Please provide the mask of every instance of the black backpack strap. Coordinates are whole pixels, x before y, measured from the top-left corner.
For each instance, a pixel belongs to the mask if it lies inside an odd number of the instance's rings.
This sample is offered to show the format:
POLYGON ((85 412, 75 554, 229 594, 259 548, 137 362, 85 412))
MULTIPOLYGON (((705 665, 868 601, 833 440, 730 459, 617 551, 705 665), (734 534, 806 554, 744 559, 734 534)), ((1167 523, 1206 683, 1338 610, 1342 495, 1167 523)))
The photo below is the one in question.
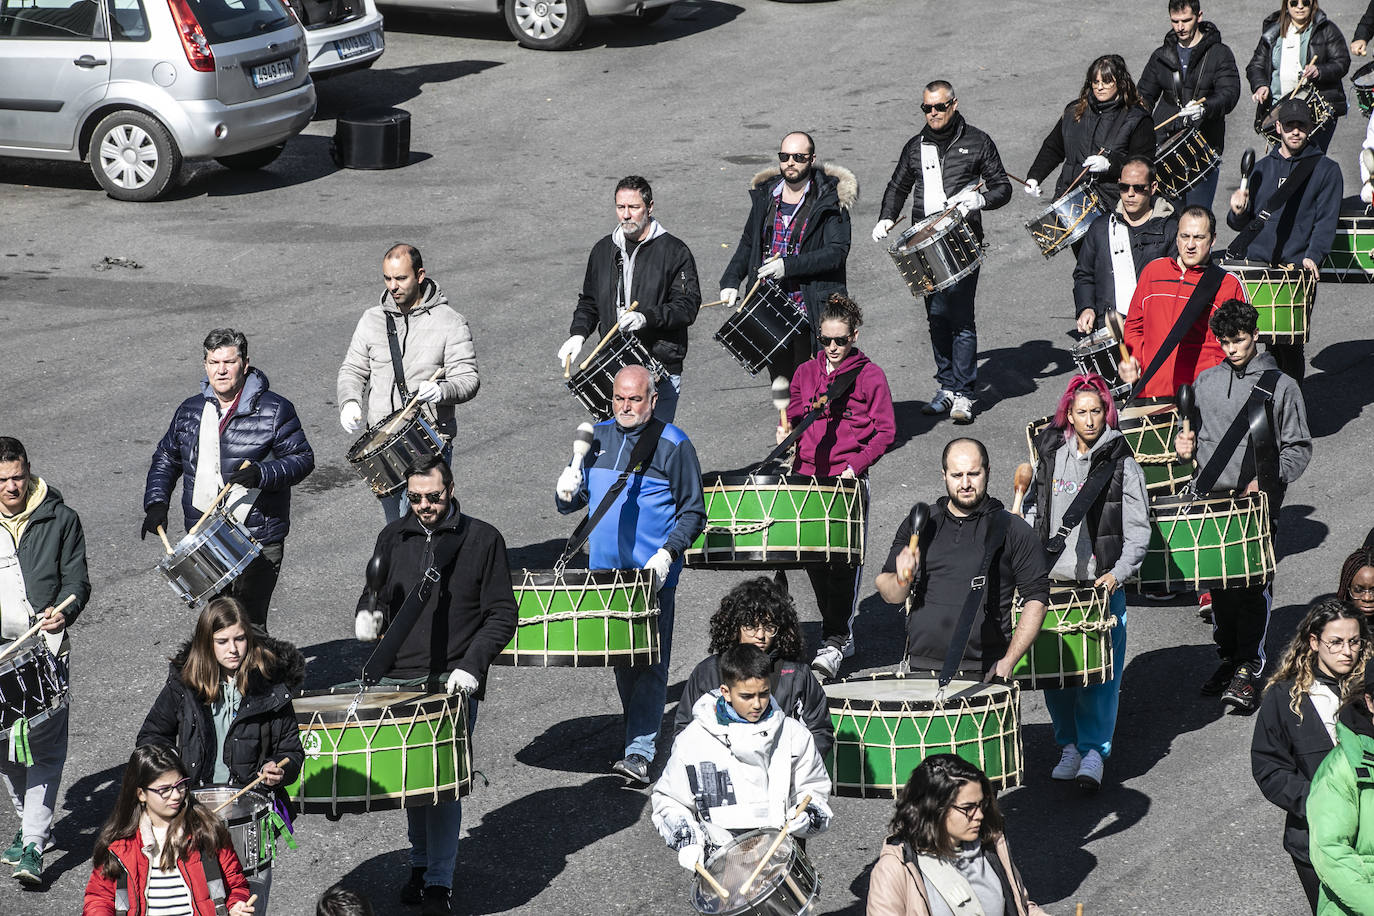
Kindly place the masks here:
POLYGON ((626 468, 608 490, 595 510, 583 518, 570 537, 557 565, 561 569, 588 539, 601 519, 612 506, 626 485, 631 474, 647 469, 652 460, 665 425, 659 418, 651 418, 644 428, 630 454, 626 468))
MULTIPOLYGON (((1194 480, 1193 491, 1200 496, 1210 493, 1221 473, 1243 439, 1249 434, 1253 435, 1253 426, 1255 422, 1255 409, 1258 408, 1259 420, 1258 425, 1263 428, 1262 436, 1268 436, 1272 446, 1272 430, 1268 429, 1269 423, 1268 414, 1263 407, 1274 398, 1274 389, 1281 374, 1276 368, 1264 372, 1252 390, 1245 406, 1238 412, 1221 438, 1207 465, 1200 470, 1194 480)), ((1248 483, 1248 479, 1240 482, 1242 486, 1248 483)), ((1274 461, 1276 471, 1276 453, 1274 461)))
POLYGON ((798 441, 807 427, 820 417, 830 403, 846 396, 864 367, 860 366, 836 376, 826 391, 813 401, 807 413, 788 436, 757 466, 756 470, 764 468, 780 458, 798 441))
POLYGON ((975 617, 987 602, 987 586, 997 554, 1003 546, 1010 523, 1010 513, 999 508, 993 516, 987 529, 983 555, 980 565, 981 573, 970 582, 969 591, 956 624, 939 679, 940 686, 944 687, 952 680, 962 661, 975 617))
POLYGON ((1211 306, 1227 273, 1224 269, 1214 264, 1208 264, 1182 310, 1148 366, 1132 388, 1124 403, 1130 405, 1178 346, 1186 334, 1211 306))
MULTIPOLYGON (((1232 241, 1227 250, 1227 256, 1234 259, 1244 259, 1249 245, 1264 227, 1273 214, 1281 210, 1294 195, 1300 193, 1310 179, 1320 157, 1311 156, 1301 160, 1282 184, 1276 189, 1264 208, 1255 207, 1255 211, 1250 221, 1232 241)), ((1268 260, 1272 263, 1273 257, 1268 260)))
POLYGON ((364 685, 375 685, 390 669, 402 644, 415 624, 435 584, 441 581, 444 573, 455 561, 464 537, 456 533, 451 536, 440 537, 434 548, 430 563, 418 582, 406 596, 398 610, 389 622, 385 633, 364 666, 361 680, 364 685))
POLYGON ((130 906, 128 888, 128 872, 120 861, 120 872, 115 881, 115 891, 113 905, 115 916, 126 916, 130 911, 130 906))
POLYGON ((395 386, 402 403, 408 403, 410 395, 406 383, 405 374, 396 323, 392 315, 384 310, 388 341, 395 386))
POLYGON ((1119 454, 1099 461, 1090 471, 1084 483, 1065 512, 1059 528, 1046 542, 1045 551, 1052 556, 1056 556, 1063 551, 1068 536, 1080 523, 1101 496, 1112 479, 1116 468, 1124 455, 1119 454))

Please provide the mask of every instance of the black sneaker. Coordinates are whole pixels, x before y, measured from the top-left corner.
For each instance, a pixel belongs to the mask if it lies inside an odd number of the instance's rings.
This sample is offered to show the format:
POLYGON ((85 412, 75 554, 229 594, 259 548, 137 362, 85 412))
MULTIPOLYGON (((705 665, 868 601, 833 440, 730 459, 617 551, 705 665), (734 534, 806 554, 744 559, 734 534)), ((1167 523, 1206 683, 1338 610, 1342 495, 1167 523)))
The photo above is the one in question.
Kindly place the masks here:
POLYGON ((631 782, 648 785, 650 781, 649 776, 650 760, 639 754, 629 754, 624 759, 613 764, 612 771, 631 782))
POLYGON ((451 916, 450 889, 439 885, 424 886, 421 916, 451 916))
POLYGON ((412 867, 409 879, 402 887, 399 896, 400 902, 405 905, 418 905, 422 902, 425 888, 424 883, 424 876, 426 869, 422 867, 412 867))
POLYGON ((1242 665, 1237 670, 1221 697, 1221 701, 1224 706, 1232 707, 1243 713, 1251 713, 1255 711, 1259 704, 1258 690, 1255 683, 1256 679, 1248 665, 1242 665))
POLYGON ((1204 696, 1220 696, 1230 683, 1233 675, 1234 670, 1230 664, 1223 662, 1201 686, 1200 693, 1204 696))

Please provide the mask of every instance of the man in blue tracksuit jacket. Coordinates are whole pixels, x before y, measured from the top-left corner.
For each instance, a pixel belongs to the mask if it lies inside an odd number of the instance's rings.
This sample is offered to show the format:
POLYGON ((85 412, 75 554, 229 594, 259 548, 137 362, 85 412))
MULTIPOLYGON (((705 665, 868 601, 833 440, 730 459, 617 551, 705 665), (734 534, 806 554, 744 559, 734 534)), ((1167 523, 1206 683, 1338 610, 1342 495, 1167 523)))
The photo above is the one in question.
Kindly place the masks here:
POLYGON ((587 506, 592 513, 628 465, 636 444, 652 424, 663 426, 651 459, 641 471, 631 474, 624 488, 589 536, 590 569, 642 568, 654 571, 659 583, 660 661, 648 667, 616 667, 617 685, 626 719, 625 756, 611 768, 629 780, 647 785, 655 750, 655 741, 665 705, 675 602, 675 588, 682 566, 682 554, 706 526, 700 467, 693 445, 681 428, 652 418, 656 400, 651 377, 642 366, 627 366, 615 376, 613 392, 613 418, 595 426, 587 473, 570 465, 560 474, 555 493, 557 509, 565 515, 587 506))

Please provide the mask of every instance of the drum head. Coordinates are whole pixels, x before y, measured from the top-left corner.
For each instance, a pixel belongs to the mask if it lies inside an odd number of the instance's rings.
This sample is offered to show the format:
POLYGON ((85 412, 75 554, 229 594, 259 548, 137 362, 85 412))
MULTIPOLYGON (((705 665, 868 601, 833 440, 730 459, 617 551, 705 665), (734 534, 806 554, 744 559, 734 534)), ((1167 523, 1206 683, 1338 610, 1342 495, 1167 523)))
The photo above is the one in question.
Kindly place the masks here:
MULTIPOLYGON (((249 790, 219 812, 218 816, 228 823, 251 819, 265 813, 272 805, 270 798, 255 790, 249 790)), ((201 804, 212 810, 218 808, 235 795, 241 789, 231 786, 209 786, 193 790, 193 794, 201 804)))
POLYGON ((1374 89, 1374 62, 1370 62, 1361 67, 1352 74, 1351 81, 1355 87, 1365 89, 1374 89))
MULTIPOLYGON (((357 695, 357 688, 337 688, 341 692, 323 691, 308 691, 295 698, 292 704, 298 715, 318 712, 323 713, 336 712, 341 718, 357 695)), ((356 709, 361 710, 375 710, 400 704, 413 703, 429 695, 424 691, 374 687, 366 689, 359 700, 356 709)))
POLYGON ((916 676, 903 676, 896 673, 885 673, 876 675, 848 679, 823 685, 823 689, 828 699, 834 701, 872 701, 877 708, 884 708, 905 705, 909 707, 933 709, 938 705, 947 705, 952 702, 966 701, 976 705, 985 705, 1010 695, 1009 688, 1004 685, 980 683, 972 680, 953 679, 944 689, 941 702, 937 704, 940 691, 938 680, 932 677, 916 676))
POLYGON ((798 848, 790 836, 784 836, 745 895, 740 891, 778 837, 779 830, 765 828, 738 836, 713 854, 704 867, 731 896, 723 901, 698 876, 695 880, 694 904, 698 912, 710 916, 726 916, 730 914, 758 912, 750 904, 768 896, 772 890, 787 879, 791 872, 793 860, 798 856, 798 848))

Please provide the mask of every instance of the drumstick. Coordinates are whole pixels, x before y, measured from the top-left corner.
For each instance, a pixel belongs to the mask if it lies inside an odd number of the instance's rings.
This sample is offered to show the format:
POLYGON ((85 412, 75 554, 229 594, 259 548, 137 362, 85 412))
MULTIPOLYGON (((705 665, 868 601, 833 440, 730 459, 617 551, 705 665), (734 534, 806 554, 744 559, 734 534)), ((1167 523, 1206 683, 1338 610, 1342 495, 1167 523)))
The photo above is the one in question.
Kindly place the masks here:
POLYGON ((1014 474, 1013 489, 1013 499, 1012 506, 1010 511, 1018 516, 1022 514, 1022 504, 1032 479, 1032 469, 1030 463, 1022 463, 1017 466, 1014 474))
MULTIPOLYGON (((1066 192, 1076 186, 1081 179, 1090 171, 1086 165, 1066 188, 1066 192)), ((1104 155, 1106 151, 1105 147, 1101 147, 1096 155, 1104 155)))
MULTIPOLYGON (((208 518, 216 509, 226 496, 233 485, 232 483, 225 483, 213 501, 189 531, 189 535, 195 535, 208 518)), ((251 464, 251 460, 245 459, 236 470, 241 470, 247 467, 251 464)))
MULTIPOLYGON (((0 661, 6 658, 16 650, 20 644, 26 641, 37 633, 41 628, 42 624, 46 618, 46 614, 38 615, 38 618, 32 626, 0 652, 0 661)), ((76 600, 75 594, 69 596, 53 609, 54 613, 62 611, 76 600)))
POLYGON ((1179 386, 1176 395, 1177 410, 1181 420, 1183 434, 1191 434, 1191 417, 1195 401, 1193 385, 1185 384, 1179 386))
POLYGON ((903 213, 898 216, 893 222, 893 224, 888 230, 889 234, 899 224, 905 219, 907 214, 903 213))
MULTIPOLYGON (((417 391, 409 400, 391 422, 384 430, 385 435, 389 436, 400 429, 409 412, 419 403, 419 396, 417 391)), ((445 367, 440 366, 425 381, 434 383, 445 371, 445 367)))
POLYGON ((1021 184, 1024 186, 1029 186, 1029 182, 1025 180, 1018 177, 1010 172, 1005 172, 1008 178, 1021 184))
POLYGON ((742 311, 744 307, 757 290, 763 281, 764 277, 758 277, 753 285, 745 296, 740 301, 737 308, 737 313, 742 311))
POLYGON ((591 423, 583 422, 577 427, 572 448, 573 456, 571 466, 579 471, 584 464, 585 456, 589 453, 594 435, 594 428, 591 423))
POLYGON ((783 840, 788 835, 790 821, 807 808, 813 796, 809 792, 798 804, 791 815, 784 824, 776 837, 749 877, 739 889, 741 895, 747 894, 749 890, 764 868, 771 859, 783 840))
MULTIPOLYGON (((255 903, 258 898, 258 894, 252 894, 246 902, 247 905, 251 907, 255 903)), ((1081 913, 1077 915, 1081 916, 1081 913)), ((1081 910, 1081 904, 1080 907, 1081 910)))
MULTIPOLYGON (((591 362, 612 337, 619 332, 620 326, 618 320, 613 326, 599 342, 592 352, 579 366, 579 371, 585 371, 591 362)), ((633 312, 637 309, 639 301, 635 300, 625 309, 625 313, 633 312)))
MULTIPOLYGON (((1154 130, 1158 130, 1175 120, 1182 115, 1182 109, 1179 112, 1159 124, 1155 126, 1154 130)), ((1203 96, 1188 104, 1200 104, 1205 103, 1207 97, 1203 96)))
POLYGON ((1084 912, 1084 905, 1080 902, 1076 904, 1075 916, 1083 916, 1084 912))
POLYGON ((163 526, 159 525, 157 528, 157 532, 168 554, 172 554, 174 552, 172 547, 170 544, 163 526))
POLYGON ((570 378, 570 370, 572 355, 570 354, 564 357, 563 377, 566 379, 570 378))
POLYGON ((728 300, 722 298, 714 301, 702 304, 699 308, 701 309, 713 307, 723 304, 728 300))
POLYGON ((729 898, 730 894, 703 866, 699 861, 695 865, 695 870, 701 877, 721 899, 726 900, 729 898))
POLYGON ((1124 328, 1120 314, 1116 309, 1110 309, 1104 317, 1104 323, 1110 330, 1117 342, 1122 363, 1131 359, 1129 350, 1124 340, 1124 328))
MULTIPOLYGON (((217 814, 225 808, 229 806, 260 783, 265 777, 265 773, 260 773, 257 777, 241 789, 220 805, 213 809, 212 813, 217 814)), ((277 766, 283 768, 289 763, 289 758, 284 758, 277 763, 277 766)))
MULTIPOLYGON (((917 502, 913 507, 909 516, 909 525, 911 533, 908 548, 914 556, 919 544, 919 537, 929 518, 929 506, 923 502, 917 502)), ((910 583, 911 577, 898 576, 899 584, 906 585, 910 583)))
POLYGON ((787 408, 790 402, 790 381, 783 376, 779 376, 772 381, 772 404, 779 412, 779 426, 785 430, 790 429, 787 417, 787 408))

